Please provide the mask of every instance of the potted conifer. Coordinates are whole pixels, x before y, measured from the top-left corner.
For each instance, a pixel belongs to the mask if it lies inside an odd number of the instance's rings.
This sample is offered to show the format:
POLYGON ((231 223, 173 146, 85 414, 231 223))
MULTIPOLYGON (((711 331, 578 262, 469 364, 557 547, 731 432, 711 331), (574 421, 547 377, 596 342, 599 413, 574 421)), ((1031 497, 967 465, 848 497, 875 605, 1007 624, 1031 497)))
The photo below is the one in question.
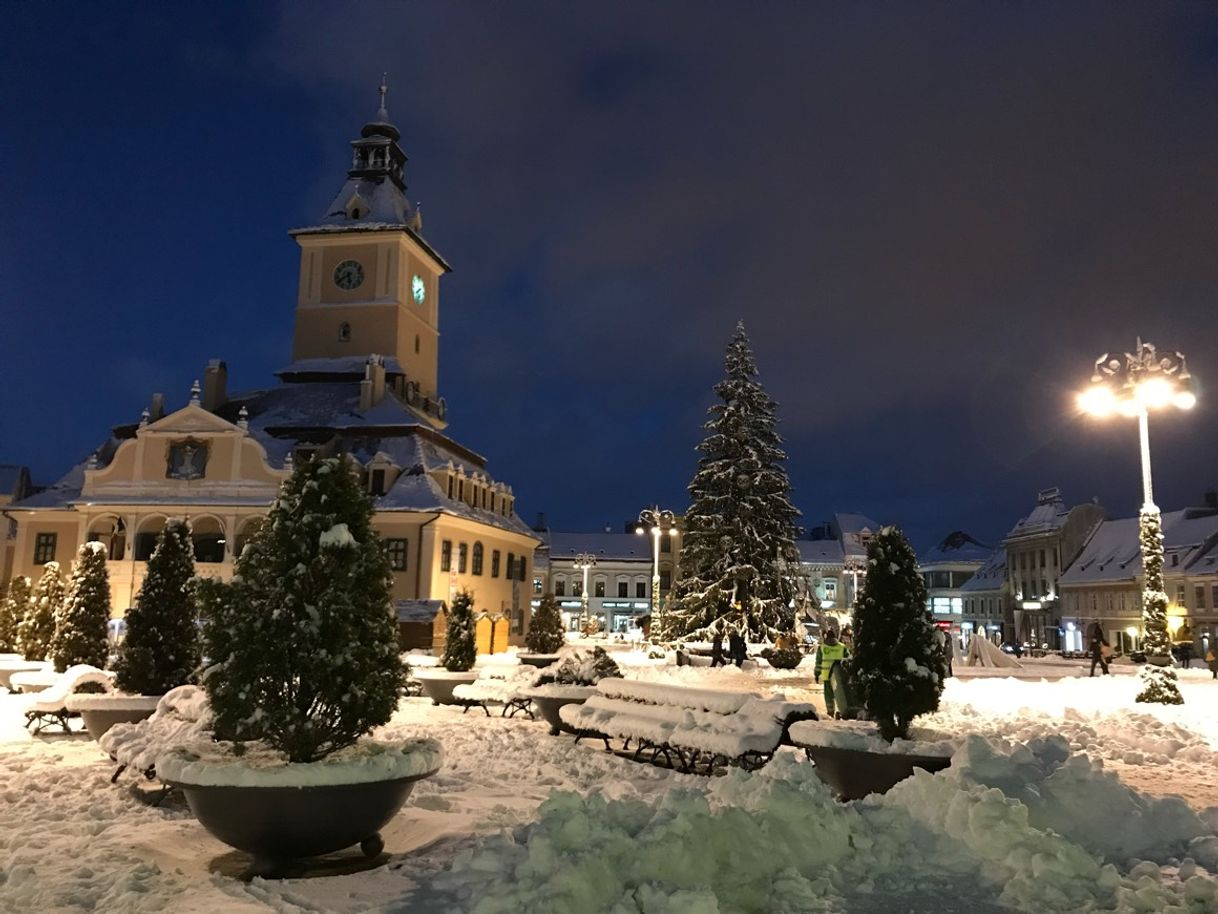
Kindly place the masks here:
POLYGON ((44 567, 43 574, 31 593, 17 627, 17 646, 23 660, 0 664, 0 685, 10 689, 14 688, 11 679, 14 674, 46 671, 50 669, 49 652, 55 629, 55 620, 65 597, 65 586, 58 562, 50 561, 44 567))
POLYGON ((951 742, 923 743, 910 739, 910 725, 916 717, 938 709, 946 672, 945 652, 927 606, 926 590, 911 546, 898 528, 891 526, 883 528, 868 545, 866 579, 854 609, 854 656, 845 661, 847 686, 857 697, 872 725, 805 722, 792 727, 792 740, 804 747, 822 779, 842 798, 851 799, 886 790, 918 768, 935 771, 950 765, 951 742))
POLYGON ((596 646, 589 652, 572 651, 559 662, 541 671, 527 695, 550 726, 550 735, 558 735, 561 731, 574 732, 562 720, 559 712, 562 707, 569 704, 583 704, 595 691, 600 679, 621 677, 620 669, 617 664, 602 647, 596 646))
MULTIPOLYGON (((18 625, 24 617, 30 598, 30 581, 28 577, 17 575, 10 581, 0 602, 0 677, 4 677, 9 666, 15 664, 25 663, 19 652, 18 625)), ((5 681, 5 688, 9 684, 5 681)))
POLYGON ((170 519, 159 535, 134 604, 125 615, 126 631, 115 665, 117 693, 71 697, 67 704, 69 709, 80 713, 90 735, 96 740, 116 723, 135 722, 151 716, 165 692, 189 682, 199 663, 198 620, 192 583, 194 575, 193 544, 189 525, 182 519, 170 519))
POLYGON ((440 745, 432 740, 378 741, 367 736, 390 719, 404 687, 405 671, 399 659, 390 597, 393 573, 372 522, 373 505, 344 460, 331 458, 303 462, 283 486, 265 525, 241 553, 231 583, 210 582, 201 595, 204 655, 210 664, 201 676, 214 720, 214 741, 175 748, 157 757, 156 768, 159 779, 181 789, 192 811, 213 836, 254 856, 247 876, 278 874, 289 861, 333 852, 356 844, 371 858, 384 849, 378 830, 398 812, 418 780, 436 773, 443 759, 440 745))
POLYGON ((106 549, 100 542, 86 542, 80 546, 49 648, 49 653, 56 672, 62 673, 71 666, 86 664, 101 669, 105 667, 108 657, 107 627, 110 617, 110 588, 106 562, 106 549))
POLYGON ((463 589, 457 594, 447 612, 446 640, 441 662, 442 668, 424 668, 415 670, 413 676, 421 684, 424 694, 431 699, 435 705, 460 703, 454 698, 453 691, 459 685, 474 682, 479 676, 473 669, 476 660, 475 625, 472 593, 463 589))
POLYGON ((565 642, 565 634, 560 609, 556 598, 551 594, 545 594, 532 617, 529 629, 525 637, 527 651, 519 655, 521 663, 544 668, 551 665, 559 659, 559 652, 565 642))

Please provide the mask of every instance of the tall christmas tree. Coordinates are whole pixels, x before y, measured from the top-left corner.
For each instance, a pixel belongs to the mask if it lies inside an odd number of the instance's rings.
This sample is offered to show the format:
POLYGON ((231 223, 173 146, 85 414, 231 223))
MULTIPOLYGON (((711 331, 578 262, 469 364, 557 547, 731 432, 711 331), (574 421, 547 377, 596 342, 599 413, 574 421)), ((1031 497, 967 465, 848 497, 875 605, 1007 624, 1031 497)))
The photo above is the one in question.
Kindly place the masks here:
POLYGON ((867 545, 867 576, 854 608, 854 657, 847 662, 848 676, 870 718, 876 722, 883 739, 907 738, 910 723, 916 716, 937 710, 946 672, 946 659, 927 606, 927 592, 912 548, 898 528, 885 526, 867 545))
POLYGON ((18 633, 18 626, 26 614, 30 598, 31 583, 28 577, 17 575, 10 581, 4 597, 0 602, 0 653, 9 653, 17 651, 19 646, 18 633))
POLYGON ((559 605, 553 594, 545 594, 533 614, 526 638, 526 646, 530 652, 542 654, 555 653, 561 649, 565 641, 565 637, 559 605))
POLYGON ((55 631, 56 619, 65 596, 65 585, 57 562, 52 561, 45 564, 43 574, 33 591, 24 617, 18 625, 18 643, 20 652, 27 660, 46 660, 55 631))
POLYGON ((392 572, 380 539, 372 527, 372 503, 344 460, 330 458, 303 462, 284 484, 264 526, 241 553, 232 583, 208 586, 201 598, 206 611, 203 650, 211 665, 203 676, 220 737, 237 740, 263 739, 294 762, 313 762, 353 743, 392 716, 405 684, 405 670, 398 656, 396 625, 390 603, 392 572))
POLYGON ((675 589, 675 605, 663 614, 664 637, 705 637, 716 623, 735 628, 751 641, 771 640, 793 627, 794 572, 798 559, 795 542, 799 512, 790 502, 790 484, 783 462, 786 458, 777 429, 776 404, 757 380, 758 370, 743 325, 739 323, 725 354, 725 379, 714 387, 720 401, 710 408, 705 438, 698 448, 702 455, 690 486, 691 505, 685 517, 681 554, 682 576, 675 589))
POLYGON ((451 672, 464 672, 472 669, 476 658, 476 648, 474 627, 473 598, 469 591, 463 589, 456 596, 448 610, 445 647, 441 660, 444 667, 451 672))
POLYGON ((99 542, 86 542, 79 548, 62 606, 57 617, 50 653, 56 671, 62 672, 72 665, 85 664, 104 669, 108 658, 107 626, 111 615, 111 599, 106 548, 99 542))
POLYGON ((1144 648, 1148 661, 1142 668, 1142 689, 1136 697, 1136 702, 1172 704, 1183 704, 1176 674, 1170 667, 1170 643, 1167 630, 1167 598, 1163 576, 1164 549, 1162 544, 1161 515, 1156 505, 1147 500, 1140 513, 1139 537, 1144 570, 1143 610, 1144 648))
POLYGON ((126 615, 126 633, 116 665, 116 684, 121 691, 145 695, 160 695, 189 681, 200 662, 198 618, 192 581, 194 574, 193 546, 190 528, 184 520, 171 519, 158 537, 154 551, 148 562, 146 574, 134 604, 126 615))

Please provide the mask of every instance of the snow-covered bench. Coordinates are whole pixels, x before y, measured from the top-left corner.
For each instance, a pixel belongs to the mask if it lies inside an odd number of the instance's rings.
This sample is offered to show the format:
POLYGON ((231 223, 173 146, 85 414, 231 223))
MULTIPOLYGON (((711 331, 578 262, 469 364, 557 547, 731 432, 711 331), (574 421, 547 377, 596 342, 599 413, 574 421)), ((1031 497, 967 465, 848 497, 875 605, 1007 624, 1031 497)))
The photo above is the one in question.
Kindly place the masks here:
POLYGON ((66 706, 67 698, 85 684, 95 684, 107 692, 111 691, 113 674, 86 664, 77 664, 58 675, 46 688, 31 693, 22 701, 27 727, 35 735, 50 725, 57 724, 65 733, 70 732, 69 720, 72 714, 66 706))
POLYGON ((562 720, 576 732, 577 740, 586 737, 604 740, 608 749, 610 739, 624 739, 624 751, 633 743, 635 760, 649 752, 652 763, 663 759, 670 767, 687 772, 712 773, 716 768, 730 763, 752 771, 766 764, 781 744, 789 744, 788 728, 795 722, 818 719, 812 704, 762 698, 754 693, 721 691, 611 678, 600 681, 596 693, 581 705, 568 705, 558 711, 562 720))
POLYGON ((100 747, 119 765, 111 779, 112 784, 128 768, 138 771, 148 780, 156 779, 156 758, 170 748, 188 746, 198 741, 210 742, 211 715, 204 690, 194 685, 184 685, 171 690, 161 698, 152 716, 135 723, 119 723, 110 728, 99 740, 100 747))
POLYGON ((530 706, 531 699, 525 693, 538 674, 538 668, 526 665, 487 664, 479 668, 479 678, 473 682, 455 686, 453 696, 463 707, 463 714, 473 707, 479 707, 490 717, 489 705, 502 706, 501 716, 513 717, 518 713, 525 713, 531 720, 535 719, 530 706))

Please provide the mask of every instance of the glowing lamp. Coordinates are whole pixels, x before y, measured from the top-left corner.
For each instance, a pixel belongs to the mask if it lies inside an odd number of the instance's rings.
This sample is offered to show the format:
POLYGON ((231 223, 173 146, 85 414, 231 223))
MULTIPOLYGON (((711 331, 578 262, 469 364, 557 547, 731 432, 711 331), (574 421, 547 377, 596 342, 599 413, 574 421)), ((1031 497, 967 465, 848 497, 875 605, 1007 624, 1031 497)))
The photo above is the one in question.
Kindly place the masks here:
POLYGON ((1135 395, 1138 401, 1148 408, 1161 408, 1172 402, 1174 390, 1172 384, 1162 377, 1154 377, 1136 384, 1135 395))
POLYGON ((1193 408, 1196 403, 1196 397, 1194 393, 1190 391, 1181 391, 1174 394, 1173 402, 1176 407, 1183 410, 1187 410, 1193 408))
POLYGON ((1116 400, 1111 390, 1106 385, 1095 385, 1080 394, 1077 399, 1078 405, 1081 411, 1099 417, 1110 415, 1116 407, 1116 400))

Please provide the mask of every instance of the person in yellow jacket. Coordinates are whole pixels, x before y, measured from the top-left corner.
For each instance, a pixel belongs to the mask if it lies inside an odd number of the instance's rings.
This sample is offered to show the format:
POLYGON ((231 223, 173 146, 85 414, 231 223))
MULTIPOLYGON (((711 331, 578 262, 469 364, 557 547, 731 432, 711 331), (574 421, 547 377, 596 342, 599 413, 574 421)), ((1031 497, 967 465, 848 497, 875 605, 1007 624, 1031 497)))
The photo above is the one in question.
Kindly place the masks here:
POLYGON ((836 632, 830 629, 825 632, 822 642, 818 645, 814 659, 814 679, 818 682, 824 679, 824 696, 827 716, 832 719, 835 715, 835 697, 830 675, 833 665, 847 658, 849 654, 845 645, 838 640, 836 632))

